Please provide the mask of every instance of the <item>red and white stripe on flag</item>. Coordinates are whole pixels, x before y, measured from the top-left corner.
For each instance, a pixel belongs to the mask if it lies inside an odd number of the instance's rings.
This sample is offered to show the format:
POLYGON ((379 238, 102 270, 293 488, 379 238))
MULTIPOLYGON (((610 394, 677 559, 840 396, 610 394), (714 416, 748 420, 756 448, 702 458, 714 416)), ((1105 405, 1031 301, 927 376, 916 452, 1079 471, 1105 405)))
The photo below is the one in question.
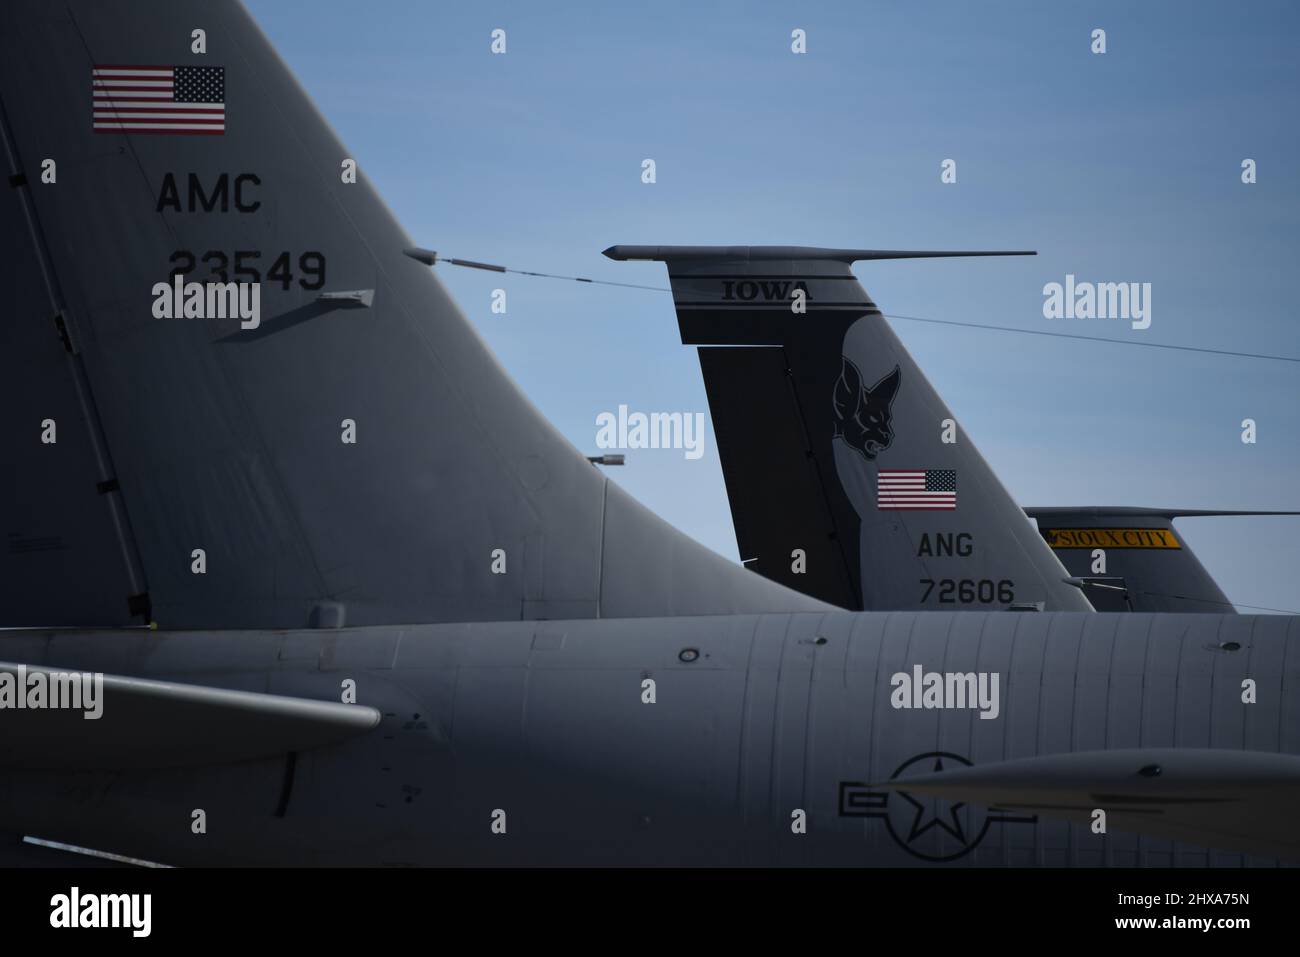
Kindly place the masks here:
POLYGON ((956 510, 956 471, 947 469, 930 469, 926 470, 880 470, 877 476, 877 504, 879 510, 956 510))
POLYGON ((134 132, 185 135, 223 134, 225 130, 224 67, 132 66, 105 66, 92 68, 93 128, 96 132, 134 132))

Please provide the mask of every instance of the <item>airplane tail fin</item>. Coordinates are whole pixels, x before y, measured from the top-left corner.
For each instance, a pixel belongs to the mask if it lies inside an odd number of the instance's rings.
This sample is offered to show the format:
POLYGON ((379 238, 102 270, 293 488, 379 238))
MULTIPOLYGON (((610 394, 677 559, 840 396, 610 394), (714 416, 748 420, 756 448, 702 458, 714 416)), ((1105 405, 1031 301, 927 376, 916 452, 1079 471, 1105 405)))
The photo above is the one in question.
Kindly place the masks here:
POLYGON ((1185 517, 1295 515, 1300 513, 1283 511, 1168 509, 1133 507, 1026 507, 1025 512, 1036 520, 1042 535, 1073 577, 1077 577, 1093 605, 1100 611, 1235 613, 1235 608, 1174 526, 1173 519, 1185 517))
POLYGON ((897 251, 787 247, 612 246, 604 255, 614 260, 658 260, 667 264, 682 340, 698 349, 742 558, 755 572, 850 610, 1042 607, 1048 610, 1091 610, 1080 590, 1065 582, 1065 570, 966 436, 849 269, 854 261, 1022 253, 897 251))
POLYGON ((0 286, 7 296, 0 331, 0 535, 0 626, 121 625, 154 621, 168 628, 319 627, 420 622, 803 610, 820 604, 756 578, 675 531, 608 481, 522 396, 427 267, 402 253, 413 245, 246 11, 232 0, 140 4, 119 0, 14 0, 4 6, 0 45, 0 286))

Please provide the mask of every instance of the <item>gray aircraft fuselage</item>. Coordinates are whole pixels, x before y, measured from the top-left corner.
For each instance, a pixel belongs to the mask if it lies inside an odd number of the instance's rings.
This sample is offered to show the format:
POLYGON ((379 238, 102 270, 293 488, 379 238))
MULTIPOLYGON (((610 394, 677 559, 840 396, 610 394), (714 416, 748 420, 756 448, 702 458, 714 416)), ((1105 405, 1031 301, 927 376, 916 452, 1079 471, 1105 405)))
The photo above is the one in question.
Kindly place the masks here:
POLYGON ((735 864, 1231 864, 1244 858, 1149 836, 1095 835, 1084 825, 882 791, 871 786, 895 776, 1045 754, 1119 748, 1212 748, 1300 754, 1300 712, 1295 707, 1300 619, 1274 616, 834 612, 657 619, 514 622, 262 632, 17 632, 0 637, 0 651, 7 660, 337 701, 346 678, 356 681, 357 702, 383 711, 379 727, 342 744, 270 760, 181 771, 13 772, 0 790, 0 816, 19 832, 173 864, 362 865, 735 864), (978 708, 904 710, 891 705, 891 675, 923 670, 998 674, 997 717, 981 718, 978 708), (1258 703, 1243 706, 1239 688, 1247 676, 1258 681, 1258 703), (191 833, 193 810, 205 811, 207 833, 191 833), (799 810, 806 813, 806 834, 791 830, 799 810))

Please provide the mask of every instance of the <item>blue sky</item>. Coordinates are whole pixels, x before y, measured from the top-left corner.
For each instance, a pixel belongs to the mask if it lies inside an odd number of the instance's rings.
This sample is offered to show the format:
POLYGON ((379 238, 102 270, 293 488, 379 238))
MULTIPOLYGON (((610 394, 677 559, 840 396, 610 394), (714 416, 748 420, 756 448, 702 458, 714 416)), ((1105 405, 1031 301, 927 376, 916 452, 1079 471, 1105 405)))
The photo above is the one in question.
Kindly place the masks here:
MULTIPOLYGON (((252 13, 417 243, 449 255, 540 271, 667 286, 661 264, 608 262, 598 253, 612 243, 789 244, 891 248, 1037 248, 1036 259, 862 263, 855 271, 885 313, 1300 357, 1292 284, 1299 257, 1300 7, 1292 3, 1071 3, 1005 2, 536 4, 252 0, 252 13), (1082 280, 1151 282, 1153 324, 1142 332, 1120 322, 1044 320, 1042 286, 1070 273, 1082 280), (489 53, 492 29, 506 29, 507 54, 489 53), (793 28, 807 31, 808 54, 789 52, 793 28), (1240 183, 1242 159, 1257 160, 1258 183, 1240 183), (1107 53, 1089 52, 1092 29, 1106 29, 1107 53), (940 183, 940 163, 957 160, 957 184, 940 183), (656 160, 657 183, 641 183, 642 159, 656 160)), ((893 321, 894 328, 1017 500, 1025 504, 1300 508, 1300 365, 893 321), (1240 442, 1240 420, 1257 419, 1259 442, 1240 442)), ((708 411, 697 359, 679 340, 668 294, 440 268, 439 273, 471 321, 531 398, 578 448, 595 452, 595 415, 623 404, 645 411, 708 411), (507 315, 490 313, 491 289, 507 289, 507 315)), ((1299 610, 1300 519, 1186 519, 1177 526, 1231 599, 1245 606, 1299 610)), ((708 452, 696 462, 673 450, 634 451, 613 478, 677 526, 728 557, 737 554, 712 432, 708 452)))

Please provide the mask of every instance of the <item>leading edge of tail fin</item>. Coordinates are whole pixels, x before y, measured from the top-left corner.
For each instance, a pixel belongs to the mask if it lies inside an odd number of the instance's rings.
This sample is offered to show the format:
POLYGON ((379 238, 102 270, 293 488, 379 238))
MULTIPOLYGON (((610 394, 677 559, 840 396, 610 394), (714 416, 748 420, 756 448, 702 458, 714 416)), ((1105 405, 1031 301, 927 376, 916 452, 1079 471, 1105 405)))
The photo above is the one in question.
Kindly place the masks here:
POLYGON ((618 246, 604 251, 611 260, 662 260, 667 266, 683 343, 697 345, 742 559, 764 576, 845 608, 875 610, 1041 607, 1047 610, 1092 610, 1061 564, 964 433, 848 267, 857 260, 1023 254, 1007 252, 924 252, 796 247, 618 246))
POLYGON ((402 253, 413 245, 247 12, 233 0, 137 3, 120 0, 11 0, 0 15, 0 155, 7 175, 0 284, 12 291, 0 346, 1 394, 21 401, 0 417, 0 446, 26 450, 14 460, 25 474, 0 485, 1 535, 0 626, 117 625, 152 617, 164 628, 287 628, 452 621, 822 610, 822 604, 751 575, 679 533, 609 482, 523 397, 428 268, 402 253))

